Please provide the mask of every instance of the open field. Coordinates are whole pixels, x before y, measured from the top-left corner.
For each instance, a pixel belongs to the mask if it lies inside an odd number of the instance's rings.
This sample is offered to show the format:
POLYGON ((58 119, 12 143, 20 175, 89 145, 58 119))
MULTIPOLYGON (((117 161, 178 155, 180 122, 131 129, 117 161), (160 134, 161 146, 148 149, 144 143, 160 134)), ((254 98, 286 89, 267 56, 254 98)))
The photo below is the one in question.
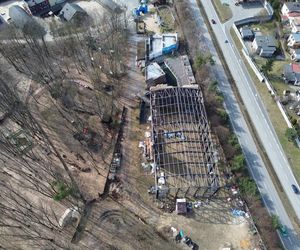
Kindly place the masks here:
POLYGON ((228 6, 224 4, 222 4, 221 0, 213 0, 213 3, 217 12, 218 15, 222 23, 223 23, 231 18, 232 18, 232 12, 229 6, 228 6))

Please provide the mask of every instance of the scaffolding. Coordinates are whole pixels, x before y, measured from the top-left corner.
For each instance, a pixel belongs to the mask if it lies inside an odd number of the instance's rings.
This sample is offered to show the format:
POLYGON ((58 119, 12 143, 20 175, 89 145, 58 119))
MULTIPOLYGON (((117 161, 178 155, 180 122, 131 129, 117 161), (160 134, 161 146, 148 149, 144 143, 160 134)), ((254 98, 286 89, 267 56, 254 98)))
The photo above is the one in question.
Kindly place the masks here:
POLYGON ((155 168, 155 185, 157 192, 157 197, 163 197, 170 194, 176 197, 185 197, 189 196, 209 198, 217 192, 221 186, 219 171, 217 166, 218 158, 218 153, 214 146, 204 105, 202 93, 199 89, 197 85, 188 85, 181 87, 174 87, 163 85, 150 88, 151 127, 152 131, 153 156, 155 168))

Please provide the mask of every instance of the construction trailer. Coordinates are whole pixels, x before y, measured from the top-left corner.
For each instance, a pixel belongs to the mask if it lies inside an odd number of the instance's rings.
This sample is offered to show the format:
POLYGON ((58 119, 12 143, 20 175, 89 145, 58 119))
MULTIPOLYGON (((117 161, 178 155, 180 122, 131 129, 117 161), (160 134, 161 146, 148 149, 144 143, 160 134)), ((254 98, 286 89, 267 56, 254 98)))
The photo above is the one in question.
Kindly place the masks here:
POLYGON ((209 198, 216 194, 220 188, 224 186, 218 167, 218 153, 215 147, 215 143, 212 137, 209 124, 204 106, 202 93, 197 85, 188 85, 180 87, 173 87, 165 85, 158 85, 150 89, 150 99, 152 142, 153 147, 152 151, 155 169, 155 176, 156 198, 161 199, 169 197, 183 198, 184 197, 209 198))

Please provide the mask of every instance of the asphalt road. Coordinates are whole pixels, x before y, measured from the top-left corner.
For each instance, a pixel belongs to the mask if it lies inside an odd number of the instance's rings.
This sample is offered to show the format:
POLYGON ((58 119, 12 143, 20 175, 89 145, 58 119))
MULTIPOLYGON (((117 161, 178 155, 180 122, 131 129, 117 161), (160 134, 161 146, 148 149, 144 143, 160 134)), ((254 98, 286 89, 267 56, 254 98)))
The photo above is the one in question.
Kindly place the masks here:
MULTIPOLYGON (((279 143, 269 118, 246 68, 237 50, 233 45, 233 42, 230 36, 230 24, 226 25, 221 24, 212 4, 211 1, 202 0, 206 12, 209 18, 216 20, 217 24, 212 25, 215 34, 229 68, 235 81, 246 108, 269 157, 280 180, 298 216, 300 215, 300 200, 298 196, 294 194, 291 188, 291 184, 296 182, 284 153, 279 143), (226 39, 230 43, 225 43, 226 39)), ((219 87, 224 94, 226 108, 232 121, 233 127, 238 137, 246 158, 250 171, 258 186, 265 204, 269 212, 278 215, 282 223, 287 227, 288 233, 288 237, 281 237, 282 243, 286 249, 300 249, 300 241, 285 210, 264 164, 259 154, 247 125, 240 110, 225 73, 212 42, 195 0, 189 0, 193 9, 193 13, 197 28, 202 34, 199 41, 199 46, 203 47, 204 42, 216 60, 216 64, 214 67, 214 72, 219 83, 219 87)))

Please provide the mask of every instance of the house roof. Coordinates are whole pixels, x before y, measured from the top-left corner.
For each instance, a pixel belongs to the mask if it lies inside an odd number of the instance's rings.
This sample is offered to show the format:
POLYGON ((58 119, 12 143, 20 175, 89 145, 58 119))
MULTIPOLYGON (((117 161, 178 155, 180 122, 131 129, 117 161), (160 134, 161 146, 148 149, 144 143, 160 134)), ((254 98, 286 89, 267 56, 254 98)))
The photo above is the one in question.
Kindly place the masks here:
POLYGON ((300 66, 299 64, 291 63, 292 64, 288 64, 284 65, 284 71, 283 69, 284 76, 286 81, 291 82, 296 82, 294 81, 300 82, 300 66))
POLYGON ((291 12, 300 12, 300 3, 294 2, 286 2, 285 4, 287 7, 290 13, 291 12))
POLYGON ((9 8, 9 15, 11 19, 15 26, 19 28, 23 28, 27 23, 35 21, 33 19, 24 9, 17 5, 14 5, 9 8))
POLYGON ((300 40, 300 34, 298 33, 294 33, 290 35, 294 38, 295 41, 299 42, 300 40))
POLYGON ((284 65, 284 67, 283 72, 285 80, 288 81, 288 82, 296 80, 295 79, 294 72, 293 72, 291 64, 288 64, 284 65))
POLYGON ((287 16, 290 17, 299 17, 300 15, 300 13, 298 12, 290 12, 292 13, 288 13, 287 16))
POLYGON ((164 75, 165 75, 165 73, 161 68, 156 62, 149 64, 146 68, 146 80, 152 79, 156 79, 164 75))
POLYGON ((60 10, 60 15, 61 15, 68 21, 70 21, 76 13, 80 12, 81 13, 86 13, 85 10, 84 10, 78 5, 74 3, 66 3, 63 7, 61 11, 60 10))
POLYGON ((274 38, 271 36, 255 36, 255 40, 257 44, 258 47, 276 47, 276 44, 274 38))
POLYGON ((295 17, 291 19, 291 23, 298 26, 299 24, 300 26, 300 17, 298 16, 296 17, 295 17))
POLYGON ((249 36, 253 36, 254 35, 252 30, 250 30, 252 29, 248 27, 244 27, 240 29, 240 31, 242 35, 243 36, 248 37, 249 36))
POLYGON ((291 66, 292 72, 296 73, 300 73, 300 65, 298 64, 292 63, 291 66))
POLYGON ((295 54, 300 55, 300 49, 294 49, 293 52, 295 54))

